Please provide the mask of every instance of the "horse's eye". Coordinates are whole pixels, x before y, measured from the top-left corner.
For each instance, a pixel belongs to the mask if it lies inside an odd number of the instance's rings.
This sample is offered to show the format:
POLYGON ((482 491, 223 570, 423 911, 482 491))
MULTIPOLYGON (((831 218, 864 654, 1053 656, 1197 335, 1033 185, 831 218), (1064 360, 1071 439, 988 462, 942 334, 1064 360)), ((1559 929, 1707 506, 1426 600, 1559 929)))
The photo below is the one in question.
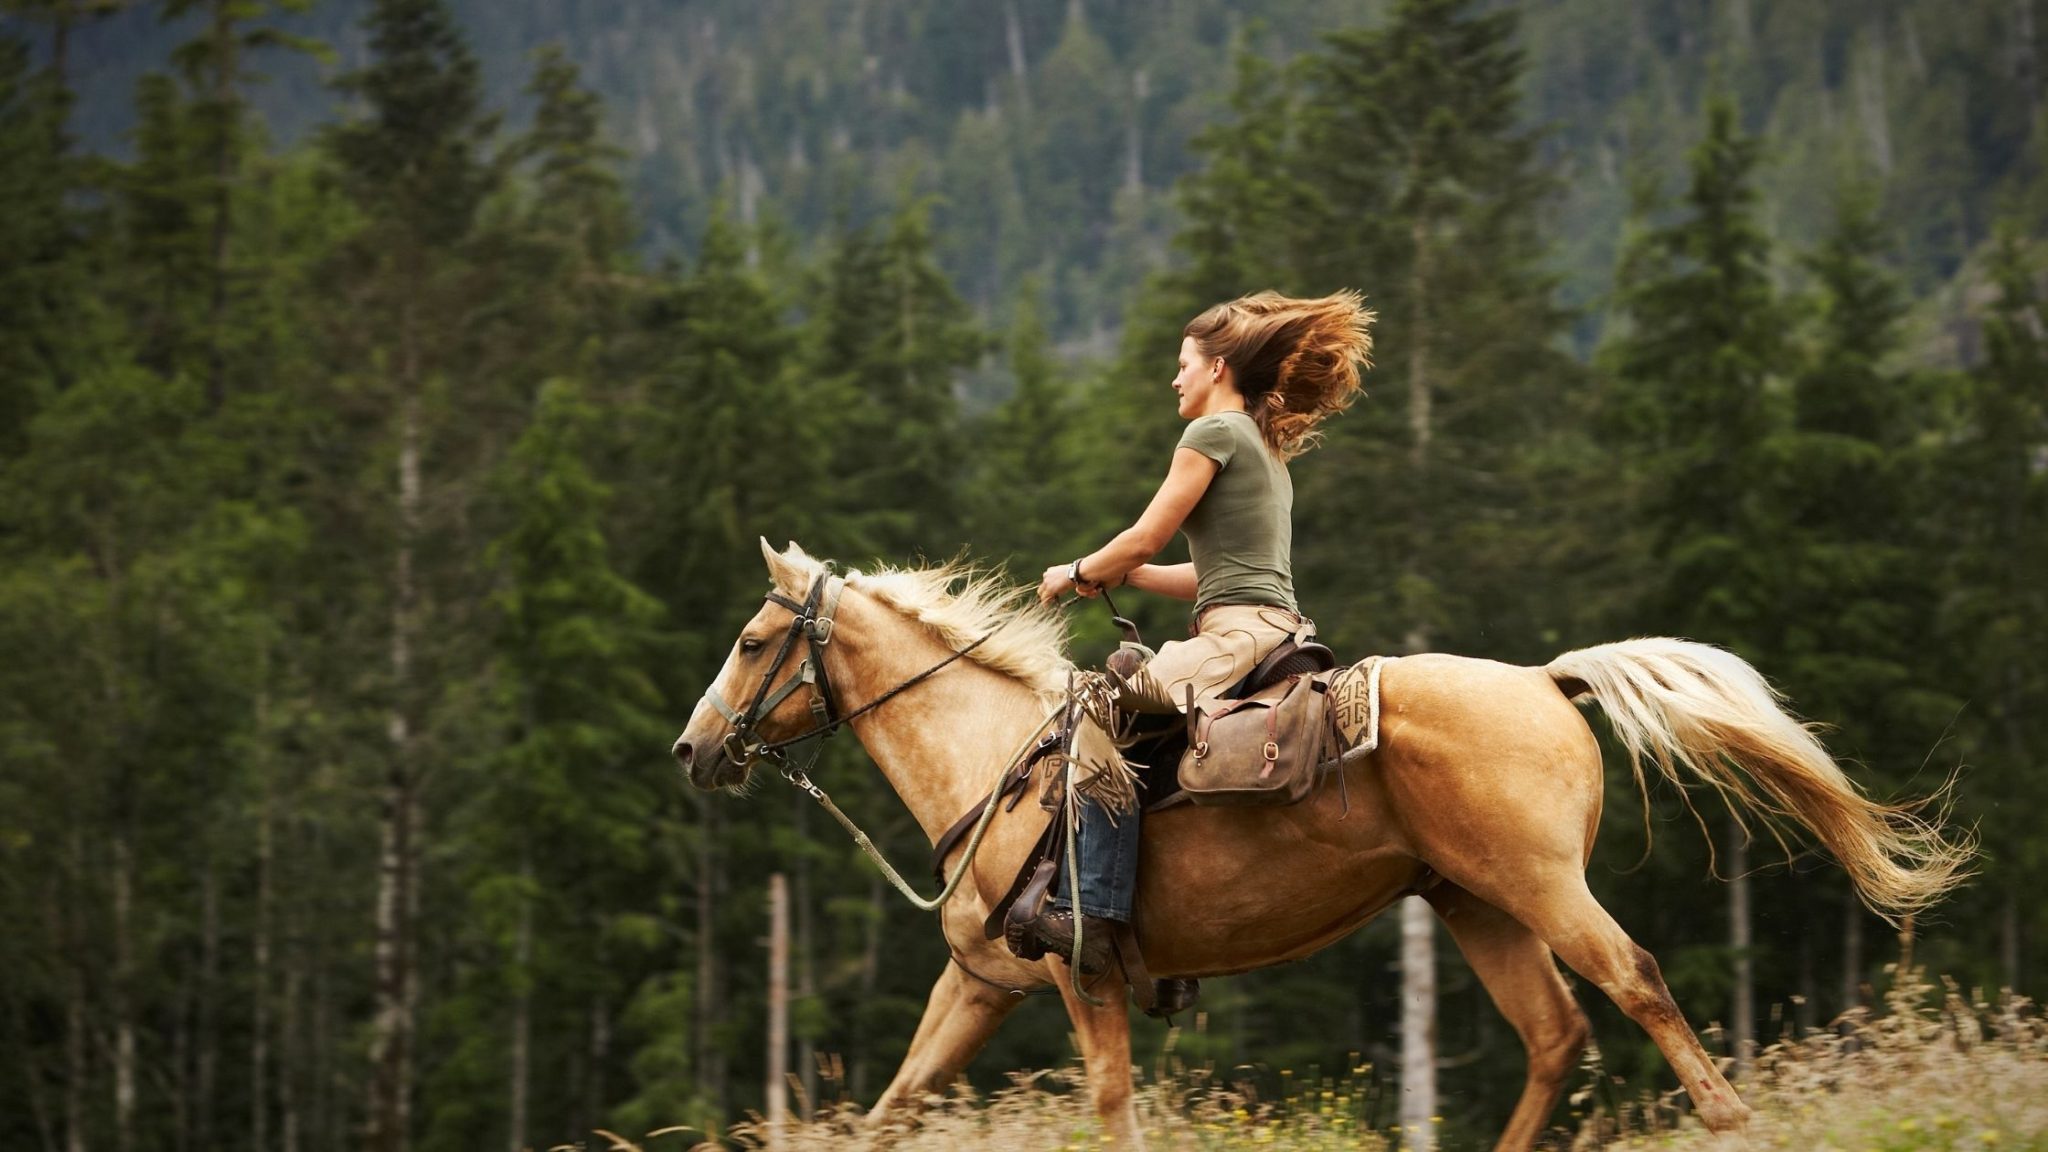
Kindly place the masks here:
POLYGON ((752 638, 746 638, 742 640, 740 647, 742 651, 746 653, 753 653, 758 651, 764 646, 760 640, 752 638))

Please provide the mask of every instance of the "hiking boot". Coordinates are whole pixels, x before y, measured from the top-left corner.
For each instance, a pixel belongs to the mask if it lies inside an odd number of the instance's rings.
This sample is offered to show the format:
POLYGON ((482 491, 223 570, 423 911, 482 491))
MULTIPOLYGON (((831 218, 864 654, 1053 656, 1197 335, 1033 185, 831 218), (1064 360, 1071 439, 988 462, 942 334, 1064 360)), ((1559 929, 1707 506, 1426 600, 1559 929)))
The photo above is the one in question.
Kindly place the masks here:
MULTIPOLYGON (((1115 921, 1090 915, 1083 920, 1084 949, 1077 966, 1083 976, 1095 976, 1107 970, 1110 965, 1113 946, 1112 935, 1117 925, 1115 921)), ((1047 948, 1072 962, 1075 930, 1073 911, 1058 908, 1047 912, 1038 919, 1036 929, 1038 938, 1047 948)))

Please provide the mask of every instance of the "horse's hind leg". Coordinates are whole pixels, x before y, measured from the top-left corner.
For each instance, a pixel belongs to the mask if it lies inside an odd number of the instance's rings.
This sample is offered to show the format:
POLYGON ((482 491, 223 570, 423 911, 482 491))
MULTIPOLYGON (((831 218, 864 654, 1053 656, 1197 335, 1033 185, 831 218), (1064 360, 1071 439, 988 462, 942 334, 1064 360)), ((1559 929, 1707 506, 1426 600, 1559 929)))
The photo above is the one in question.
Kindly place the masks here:
POLYGON ((1530 927, 1570 967, 1597 986, 1652 1037, 1691 1098, 1697 1115, 1712 1132, 1740 1130, 1751 1115, 1700 1043, 1671 996, 1653 956, 1634 943, 1591 894, 1577 869, 1540 866, 1512 880, 1484 886, 1484 893, 1503 910, 1530 927))
POLYGON ((925 1012, 901 1067, 869 1115, 871 1125, 884 1125, 901 1111, 915 1107, 924 1093, 944 1090, 981 1050, 1020 998, 965 974, 957 963, 949 962, 932 990, 925 1012))
POLYGON ((1521 1152, 1533 1148, 1561 1095, 1589 1036, 1590 1026, 1556 966, 1550 948, 1522 923, 1454 884, 1441 883, 1425 894, 1498 1008, 1524 1043, 1529 1064, 1522 1096, 1495 1146, 1496 1152, 1521 1152))

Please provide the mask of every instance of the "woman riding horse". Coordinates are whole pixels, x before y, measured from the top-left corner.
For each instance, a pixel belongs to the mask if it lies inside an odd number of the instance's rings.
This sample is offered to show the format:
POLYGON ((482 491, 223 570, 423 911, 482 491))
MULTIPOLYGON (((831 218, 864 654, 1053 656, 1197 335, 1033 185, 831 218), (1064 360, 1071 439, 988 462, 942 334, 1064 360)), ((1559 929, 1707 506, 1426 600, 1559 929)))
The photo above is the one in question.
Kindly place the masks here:
MULTIPOLYGON (((1359 371, 1369 363, 1371 314, 1354 291, 1313 299, 1294 299, 1269 291, 1210 307, 1185 326, 1174 387, 1178 416, 1188 421, 1164 481, 1137 522, 1092 554, 1045 570, 1038 596, 1048 602, 1073 589, 1086 597, 1123 584, 1195 602, 1191 639, 1166 643, 1146 661, 1127 648, 1111 658, 1110 671, 1120 709, 1155 713, 1177 712, 1189 697, 1210 698, 1240 681, 1285 640, 1307 641, 1315 626, 1299 612, 1291 572, 1293 488, 1286 463, 1314 446, 1321 421, 1348 406, 1359 390, 1359 371), (1186 533, 1192 561, 1174 566, 1149 563, 1177 532, 1186 533)), ((1109 963, 1112 922, 1130 921, 1141 823, 1137 810, 1112 815, 1095 799, 1076 797, 1079 812, 1076 848, 1084 946, 1078 965, 1086 975, 1102 971, 1109 963)), ((1063 894, 1037 924, 1038 937, 1056 953, 1073 960, 1074 911, 1063 894)), ((1110 736, 1096 719, 1084 719, 1074 753, 1085 766, 1121 770, 1110 736)))

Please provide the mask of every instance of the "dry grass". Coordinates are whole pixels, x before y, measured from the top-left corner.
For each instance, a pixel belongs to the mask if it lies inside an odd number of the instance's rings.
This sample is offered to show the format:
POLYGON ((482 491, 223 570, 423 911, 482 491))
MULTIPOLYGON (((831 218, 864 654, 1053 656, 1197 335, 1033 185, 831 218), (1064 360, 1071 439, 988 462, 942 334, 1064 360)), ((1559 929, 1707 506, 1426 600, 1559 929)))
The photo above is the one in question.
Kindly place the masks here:
MULTIPOLYGON (((1994 1003, 1977 994, 1966 997, 1951 979, 1932 985, 1919 969, 1896 970, 1883 1014, 1858 1009, 1839 1020, 1833 1029, 1765 1050, 1739 1089, 1755 1114, 1744 1145, 1754 1152, 2048 1152, 2048 1026, 2034 1006, 2022 998, 2005 997, 1994 1003)), ((1610 1152, 1705 1152, 1728 1147, 1687 1117, 1670 1098, 1598 1114, 1587 1122, 1575 1143, 1578 1148, 1605 1147, 1610 1152)))
MULTIPOLYGON (((2048 1152, 2048 1025, 2027 1001, 1965 997, 1951 981, 1936 987, 1910 968, 1897 976, 1883 1012, 1853 1012, 1832 1030, 1767 1049, 1739 1088, 1755 1113, 1746 1141, 1721 1143, 1687 1115, 1680 1095, 1644 1099, 1617 1108, 1596 1106, 1597 1065, 1573 1099, 1575 1113, 1591 1109, 1575 1134, 1556 1131, 1551 1142, 1558 1147, 1633 1152, 2048 1152)), ((1387 1152, 1395 1134, 1364 1127, 1368 1068, 1346 1076, 1289 1084, 1280 1100, 1262 1101, 1185 1068, 1150 1079, 1138 1089, 1138 1112, 1151 1147, 1171 1149, 1387 1152)), ((983 1099, 963 1090, 932 1102, 915 1124, 881 1135, 864 1128, 861 1110, 849 1104, 828 1110, 812 1123, 791 1122, 782 1148, 793 1152, 885 1147, 903 1152, 1079 1152, 1103 1148, 1107 1143, 1086 1107, 1076 1067, 1020 1078, 1008 1089, 983 1099)), ((636 1140, 605 1133, 588 1147, 634 1152, 681 1152, 702 1135, 673 1129, 636 1140)), ((766 1128, 757 1121, 726 1132, 727 1147, 762 1148, 766 1128)))

